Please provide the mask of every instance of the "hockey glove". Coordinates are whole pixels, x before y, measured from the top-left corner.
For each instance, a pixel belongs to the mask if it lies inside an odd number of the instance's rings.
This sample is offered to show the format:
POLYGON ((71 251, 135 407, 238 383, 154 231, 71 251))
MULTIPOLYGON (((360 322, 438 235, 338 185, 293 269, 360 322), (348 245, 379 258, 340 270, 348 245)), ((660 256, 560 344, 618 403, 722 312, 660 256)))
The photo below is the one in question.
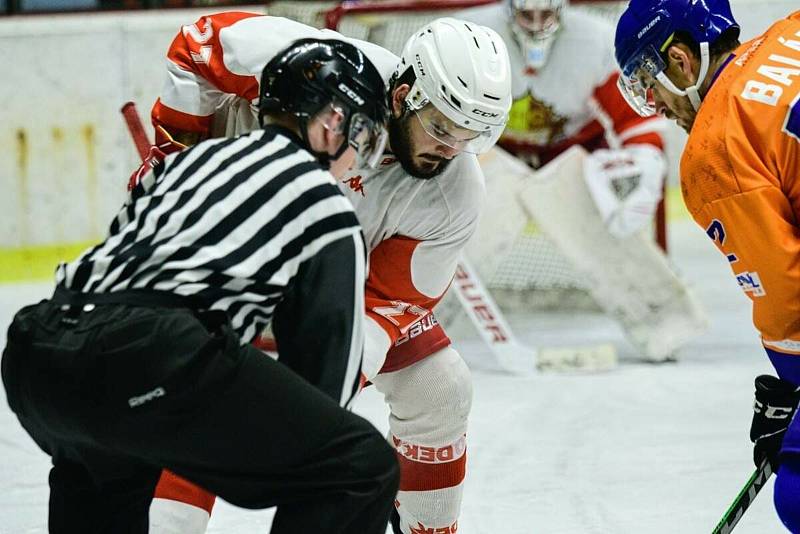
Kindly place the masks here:
POLYGON ((589 191, 610 233, 616 237, 623 238, 630 236, 651 222, 658 203, 662 195, 662 186, 666 170, 666 161, 662 152, 650 145, 634 145, 617 150, 598 149, 584 159, 584 177, 589 191))
POLYGON ((760 375, 755 380, 755 400, 753 408, 754 412, 750 430, 750 438, 754 445, 754 463, 758 466, 767 457, 775 468, 785 433, 792 420, 800 399, 800 388, 789 382, 770 375, 760 375))
POLYGON ((175 140, 162 126, 156 126, 156 144, 150 146, 148 153, 139 167, 134 171, 129 179, 128 186, 130 192, 141 180, 144 175, 159 164, 163 162, 164 158, 169 154, 183 150, 187 145, 175 140))

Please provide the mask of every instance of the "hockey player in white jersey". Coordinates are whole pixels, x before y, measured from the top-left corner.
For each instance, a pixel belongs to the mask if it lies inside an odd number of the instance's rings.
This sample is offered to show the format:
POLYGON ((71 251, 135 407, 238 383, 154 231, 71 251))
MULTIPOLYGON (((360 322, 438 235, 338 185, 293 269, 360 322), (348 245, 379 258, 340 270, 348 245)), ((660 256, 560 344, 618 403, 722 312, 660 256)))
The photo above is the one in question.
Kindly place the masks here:
POLYGON ((457 13, 457 17, 485 25, 495 30, 508 44, 513 84, 513 103, 508 124, 499 144, 537 169, 573 145, 581 145, 590 152, 583 168, 588 188, 610 232, 617 237, 625 237, 639 230, 651 221, 661 197, 666 168, 662 139, 658 133, 664 126, 658 117, 642 118, 628 109, 616 86, 618 75, 613 53, 613 25, 599 16, 569 6, 567 0, 506 0, 457 13))
MULTIPOLYGON (((349 39, 365 53, 385 76, 391 108, 388 149, 377 169, 353 169, 338 184, 355 207, 370 253, 370 272, 366 288, 366 334, 363 376, 384 394, 391 410, 390 437, 401 465, 401 485, 392 522, 395 532, 456 533, 466 465, 466 430, 472 395, 469 371, 431 312, 452 281, 461 250, 475 230, 484 194, 483 176, 475 156, 491 148, 503 131, 511 101, 509 62, 504 42, 491 29, 452 19, 438 19, 416 33, 408 42, 400 58, 373 44, 349 39)), ((252 99, 258 95, 258 79, 254 76, 285 42, 304 37, 343 38, 335 32, 317 30, 286 19, 242 13, 223 13, 204 17, 182 29, 168 50, 168 79, 152 113, 159 148, 167 152, 208 137, 237 134, 249 130, 255 122, 252 99)), ((151 510, 151 532, 188 531, 186 525, 194 524, 192 532, 204 532, 214 497, 165 471, 151 510)))

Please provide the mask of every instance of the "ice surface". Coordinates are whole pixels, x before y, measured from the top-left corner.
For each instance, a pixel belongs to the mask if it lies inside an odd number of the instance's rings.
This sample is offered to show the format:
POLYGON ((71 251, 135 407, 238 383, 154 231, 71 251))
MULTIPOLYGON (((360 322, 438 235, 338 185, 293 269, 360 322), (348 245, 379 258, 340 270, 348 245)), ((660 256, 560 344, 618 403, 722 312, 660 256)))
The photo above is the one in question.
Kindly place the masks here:
MULTIPOLYGON (((753 469, 748 438, 753 377, 771 369, 751 325, 749 303, 735 284, 726 262, 702 232, 687 221, 672 225, 672 255, 676 264, 697 291, 711 316, 711 331, 683 349, 679 363, 659 365, 637 363, 634 351, 611 320, 592 314, 564 314, 511 316, 511 323, 519 337, 531 345, 563 345, 609 341, 618 344, 623 364, 615 371, 592 375, 543 375, 523 379, 502 374, 488 352, 473 338, 456 343, 473 370, 475 397, 468 436, 468 474, 459 533, 501 534, 686 534, 710 532, 753 469)), ((48 459, 25 434, 4 402, 0 402, 0 534, 46 533, 48 459)), ((266 533, 270 511, 246 511, 218 502, 209 529, 212 534, 266 533)), ((50 284, 0 285, 0 343, 4 344, 6 326, 17 308, 48 295, 50 284)), ((770 482, 734 531, 738 534, 768 534, 785 532, 773 511, 770 482)), ((378 392, 367 390, 356 408, 386 433, 386 409, 378 392)))

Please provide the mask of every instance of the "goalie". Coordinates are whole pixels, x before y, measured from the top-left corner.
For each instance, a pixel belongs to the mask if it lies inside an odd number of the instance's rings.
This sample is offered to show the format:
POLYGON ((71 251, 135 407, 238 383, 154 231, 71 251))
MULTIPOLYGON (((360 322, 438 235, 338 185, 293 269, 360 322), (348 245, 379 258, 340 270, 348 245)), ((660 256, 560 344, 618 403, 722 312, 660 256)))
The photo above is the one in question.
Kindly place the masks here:
MULTIPOLYGON (((488 183, 490 207, 486 210, 506 213, 507 238, 481 224, 475 242, 483 246, 469 254, 502 258, 530 217, 583 278, 594 301, 619 323, 641 359, 652 362, 673 361, 676 350, 705 329, 706 317, 693 295, 644 231, 652 221, 662 197, 667 165, 660 133, 666 122, 660 117, 641 117, 630 109, 617 87, 619 73, 614 58, 612 25, 597 15, 568 6, 566 0, 508 0, 458 13, 466 20, 478 20, 497 31, 508 43, 511 66, 513 103, 508 124, 498 144, 529 166, 505 157, 482 162, 488 175, 499 178, 488 183), (490 165, 504 169, 504 173, 489 172, 490 165), (529 168, 537 169, 532 181, 529 168)), ((490 277, 500 265, 486 260, 481 274, 490 277)))
POLYGON ((616 237, 624 238, 643 228, 651 221, 660 200, 667 168, 660 131, 664 123, 658 118, 641 118, 627 106, 616 85, 619 76, 613 53, 613 26, 599 16, 567 6, 567 0, 507 0, 462 12, 456 16, 493 28, 508 44, 511 65, 513 102, 507 126, 499 142, 500 146, 525 161, 533 168, 539 168, 573 145, 580 145, 591 153, 584 163, 584 174, 588 188, 609 231, 616 237))

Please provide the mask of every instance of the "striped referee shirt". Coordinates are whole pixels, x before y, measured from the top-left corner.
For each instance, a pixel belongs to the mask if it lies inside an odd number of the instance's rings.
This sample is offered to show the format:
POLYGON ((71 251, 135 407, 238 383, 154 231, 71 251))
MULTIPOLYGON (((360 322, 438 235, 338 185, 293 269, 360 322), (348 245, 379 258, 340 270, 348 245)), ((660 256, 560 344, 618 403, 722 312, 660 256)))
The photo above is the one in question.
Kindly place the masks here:
MULTIPOLYGON (((331 372, 314 372, 325 391, 347 406, 359 377, 363 336, 365 248, 359 224, 348 200, 341 194, 332 176, 305 150, 292 132, 274 125, 242 137, 210 140, 166 158, 164 164, 145 176, 131 192, 129 200, 112 223, 108 238, 74 261, 57 267, 57 283, 66 289, 84 293, 104 293, 131 290, 148 290, 188 297, 205 308, 225 310, 243 344, 251 342, 284 306, 287 312, 275 332, 282 360, 285 346, 301 352, 305 340, 321 353, 316 356, 338 360, 317 363, 331 372), (340 345, 327 351, 318 345, 323 341, 340 345), (323 337, 315 344, 313 336, 323 337)), ((310 355, 299 355, 307 368, 310 355)))

